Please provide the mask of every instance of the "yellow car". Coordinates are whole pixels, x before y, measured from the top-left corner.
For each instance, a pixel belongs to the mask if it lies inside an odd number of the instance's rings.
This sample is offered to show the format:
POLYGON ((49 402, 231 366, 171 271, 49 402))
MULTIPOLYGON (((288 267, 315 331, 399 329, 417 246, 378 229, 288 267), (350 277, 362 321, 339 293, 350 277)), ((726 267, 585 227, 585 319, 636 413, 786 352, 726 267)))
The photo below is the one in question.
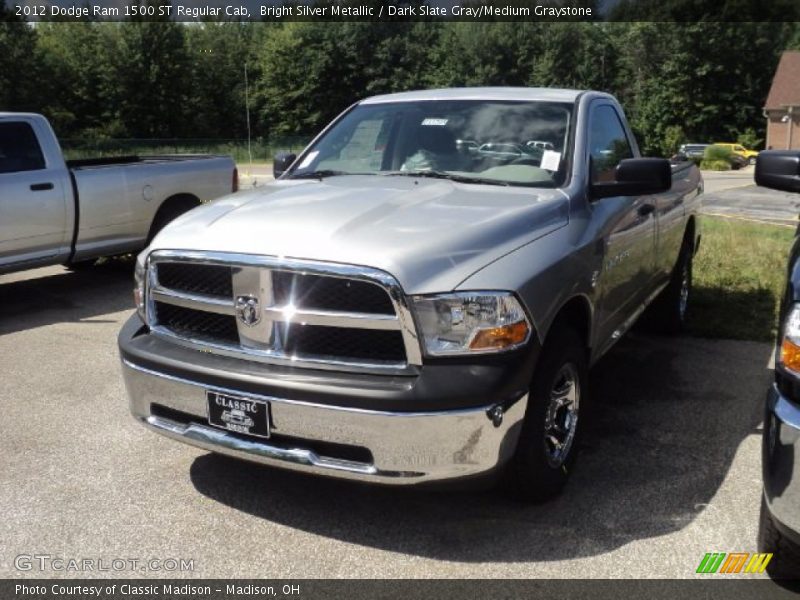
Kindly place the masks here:
POLYGON ((746 160, 749 165, 754 165, 759 151, 749 150, 740 144, 734 143, 715 143, 714 145, 725 147, 746 160))

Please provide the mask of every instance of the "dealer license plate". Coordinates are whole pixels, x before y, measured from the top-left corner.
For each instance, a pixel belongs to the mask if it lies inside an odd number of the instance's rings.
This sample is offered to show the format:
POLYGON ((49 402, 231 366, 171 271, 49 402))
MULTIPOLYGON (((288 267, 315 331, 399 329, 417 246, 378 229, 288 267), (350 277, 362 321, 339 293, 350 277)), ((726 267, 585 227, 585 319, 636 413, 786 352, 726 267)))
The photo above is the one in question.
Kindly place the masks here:
POLYGON ((269 406, 267 402, 255 400, 251 398, 235 396, 215 392, 207 391, 208 411, 208 418, 209 424, 232 432, 266 438, 270 436, 269 406))

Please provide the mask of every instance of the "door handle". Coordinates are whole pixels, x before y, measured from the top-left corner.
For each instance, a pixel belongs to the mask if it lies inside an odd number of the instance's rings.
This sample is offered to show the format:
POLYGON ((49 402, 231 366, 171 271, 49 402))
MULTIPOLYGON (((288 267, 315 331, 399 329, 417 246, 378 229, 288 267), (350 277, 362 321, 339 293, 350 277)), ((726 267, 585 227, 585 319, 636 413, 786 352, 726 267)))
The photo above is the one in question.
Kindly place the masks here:
POLYGON ((41 191, 52 190, 54 187, 53 183, 49 182, 45 183, 31 184, 30 187, 30 191, 41 191))
POLYGON ((638 209, 638 214, 641 216, 646 216, 654 212, 655 208, 654 204, 642 204, 638 209))

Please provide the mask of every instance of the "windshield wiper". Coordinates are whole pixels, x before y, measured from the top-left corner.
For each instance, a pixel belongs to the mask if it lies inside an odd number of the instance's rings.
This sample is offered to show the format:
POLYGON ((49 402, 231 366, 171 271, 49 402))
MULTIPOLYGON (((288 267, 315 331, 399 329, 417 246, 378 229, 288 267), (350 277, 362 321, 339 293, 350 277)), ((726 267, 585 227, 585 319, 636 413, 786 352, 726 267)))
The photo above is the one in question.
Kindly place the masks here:
POLYGON ((504 186, 511 185, 505 181, 487 178, 469 176, 442 171, 434 170, 418 170, 416 171, 400 171, 382 172, 381 175, 390 176, 424 177, 442 179, 447 179, 453 181, 465 183, 477 183, 504 186))
POLYGON ((350 173, 339 171, 327 169, 325 170, 317 170, 304 173, 296 174, 292 175, 290 179, 322 179, 328 177, 347 175, 350 175, 350 173))

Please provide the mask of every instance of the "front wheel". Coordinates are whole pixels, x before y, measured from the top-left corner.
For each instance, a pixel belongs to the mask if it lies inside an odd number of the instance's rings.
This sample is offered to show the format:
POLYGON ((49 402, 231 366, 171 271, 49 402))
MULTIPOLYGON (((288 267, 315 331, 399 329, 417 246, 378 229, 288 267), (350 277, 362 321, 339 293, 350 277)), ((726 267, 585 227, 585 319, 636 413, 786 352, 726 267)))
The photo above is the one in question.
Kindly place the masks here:
POLYGON ((800 547, 782 535, 774 523, 768 509, 765 501, 762 496, 759 522, 758 543, 759 553, 772 553, 773 555, 766 569, 769 575, 776 579, 800 579, 800 547))
POLYGON ((515 493, 527 501, 543 502, 552 498, 560 493, 567 481, 575 461, 580 437, 581 411, 585 409, 587 394, 587 374, 588 370, 586 354, 581 338, 574 330, 566 326, 556 325, 544 346, 541 358, 529 390, 528 406, 517 449, 508 471, 509 483, 515 493))

